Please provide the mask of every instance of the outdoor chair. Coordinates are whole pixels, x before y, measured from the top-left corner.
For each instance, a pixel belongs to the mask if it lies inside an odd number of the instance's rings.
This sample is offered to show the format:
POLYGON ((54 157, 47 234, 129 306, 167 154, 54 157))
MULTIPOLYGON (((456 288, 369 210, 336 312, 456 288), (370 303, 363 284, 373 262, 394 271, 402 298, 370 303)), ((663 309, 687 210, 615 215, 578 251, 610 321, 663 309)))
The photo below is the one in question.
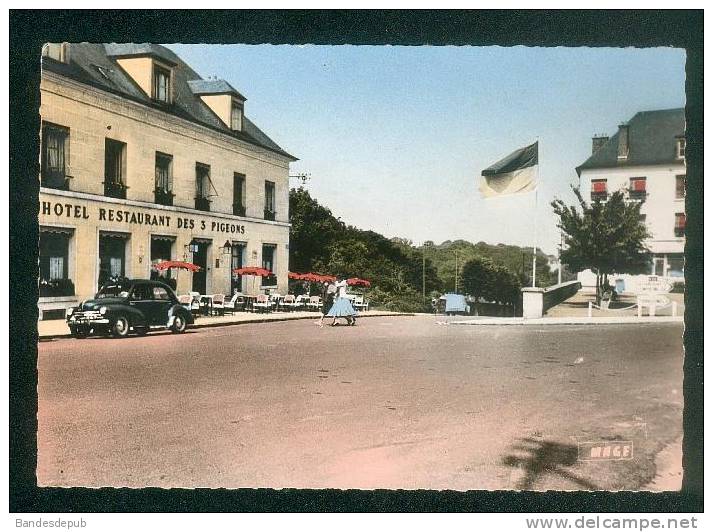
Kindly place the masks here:
POLYGON ((277 310, 279 307, 282 296, 279 294, 275 292, 270 294, 269 297, 270 302, 272 306, 272 310, 277 310))
POLYGON ((297 309, 297 303, 294 295, 288 293, 283 299, 280 305, 281 310, 290 311, 297 309))
POLYGON ((264 294, 258 294, 255 301, 253 304, 253 309, 255 312, 259 311, 266 312, 270 312, 272 305, 270 301, 268 296, 264 294))
POLYGON ((295 303, 295 308, 299 310, 302 310, 307 308, 309 301, 309 296, 305 294, 304 294, 297 296, 295 303))
POLYGON ((310 296, 308 304, 307 302, 307 306, 309 310, 318 311, 320 310, 322 302, 321 303, 321 298, 318 296, 310 296))
POLYGON ((191 307, 190 307, 192 314, 197 315, 201 314, 201 305, 200 294, 197 292, 190 292, 189 295, 191 298, 191 307))
POLYGON ((232 315, 237 310, 241 311, 245 309, 245 300, 242 294, 237 291, 230 300, 224 303, 225 311, 229 311, 232 315))
POLYGON ((213 315, 220 312, 220 315, 225 315, 225 294, 214 294, 212 297, 212 311, 213 315))
POLYGON ((190 311, 191 310, 192 296, 188 294, 184 295, 179 295, 178 297, 179 303, 185 307, 190 311))

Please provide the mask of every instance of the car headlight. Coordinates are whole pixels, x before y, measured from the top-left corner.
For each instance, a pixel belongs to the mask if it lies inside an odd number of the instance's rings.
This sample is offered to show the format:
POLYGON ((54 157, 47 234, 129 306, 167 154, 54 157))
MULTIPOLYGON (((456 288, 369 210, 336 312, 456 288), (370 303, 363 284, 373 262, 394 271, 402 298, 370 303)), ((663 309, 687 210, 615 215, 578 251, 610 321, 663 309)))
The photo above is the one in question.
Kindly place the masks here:
POLYGON ((68 318, 73 314, 74 310, 74 308, 72 307, 70 307, 66 309, 66 317, 68 318))
POLYGON ((100 306, 99 312, 101 315, 105 315, 107 311, 107 307, 103 306, 101 308, 100 306))

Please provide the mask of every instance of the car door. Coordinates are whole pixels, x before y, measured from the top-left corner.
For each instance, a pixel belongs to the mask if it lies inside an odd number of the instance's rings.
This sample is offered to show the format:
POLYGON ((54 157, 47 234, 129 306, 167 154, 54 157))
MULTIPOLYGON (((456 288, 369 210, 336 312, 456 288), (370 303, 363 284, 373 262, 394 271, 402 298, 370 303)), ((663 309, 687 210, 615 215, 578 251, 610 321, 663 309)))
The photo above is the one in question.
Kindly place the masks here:
POLYGON ((137 311, 141 314, 143 323, 140 325, 150 325, 152 321, 153 301, 153 297, 150 285, 142 284, 135 284, 131 291, 129 299, 129 304, 137 311))
POLYGON ((152 324, 157 325, 166 325, 168 321, 168 314, 174 303, 168 291, 164 286, 156 285, 152 287, 153 306, 152 307, 152 324))

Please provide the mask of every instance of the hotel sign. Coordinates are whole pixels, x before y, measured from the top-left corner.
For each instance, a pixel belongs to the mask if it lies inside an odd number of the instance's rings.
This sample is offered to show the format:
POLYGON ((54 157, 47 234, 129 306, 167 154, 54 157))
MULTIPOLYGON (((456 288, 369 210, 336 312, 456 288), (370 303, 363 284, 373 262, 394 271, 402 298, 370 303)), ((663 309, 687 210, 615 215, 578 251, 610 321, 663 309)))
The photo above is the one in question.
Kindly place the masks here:
POLYGON ((149 209, 144 210, 128 207, 120 207, 114 208, 79 205, 69 202, 63 202, 42 200, 40 207, 41 216, 52 216, 68 219, 93 220, 100 222, 113 222, 119 224, 137 225, 192 230, 210 231, 231 234, 245 234, 245 225, 216 219, 206 219, 202 217, 184 216, 177 212, 169 214, 157 213, 149 209))

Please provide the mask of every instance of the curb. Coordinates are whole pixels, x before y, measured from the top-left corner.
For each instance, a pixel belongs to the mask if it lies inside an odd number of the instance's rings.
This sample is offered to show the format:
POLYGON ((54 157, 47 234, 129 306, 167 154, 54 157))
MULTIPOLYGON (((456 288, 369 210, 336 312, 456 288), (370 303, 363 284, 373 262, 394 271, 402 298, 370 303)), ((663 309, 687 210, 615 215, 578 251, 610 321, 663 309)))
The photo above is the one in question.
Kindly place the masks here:
POLYGON ((620 325, 654 323, 684 323, 684 317, 659 316, 661 317, 621 317, 617 318, 601 317, 541 318, 529 318, 531 319, 517 318, 476 319, 468 320, 448 321, 447 324, 452 325, 496 325, 500 326, 507 325, 620 325))
MULTIPOLYGON (((313 316, 296 316, 292 317, 288 316, 271 317, 267 317, 259 319, 228 322, 224 322, 194 323, 188 330, 229 326, 245 325, 252 324, 304 320, 310 320, 319 319, 320 316, 315 315, 313 316)), ((66 338, 71 338, 70 332, 61 333, 41 335, 38 332, 38 342, 55 339, 66 338)), ((379 313, 359 316, 359 319, 377 317, 415 316, 411 313, 379 313)), ((162 330, 158 330, 154 332, 165 332, 162 330)))

